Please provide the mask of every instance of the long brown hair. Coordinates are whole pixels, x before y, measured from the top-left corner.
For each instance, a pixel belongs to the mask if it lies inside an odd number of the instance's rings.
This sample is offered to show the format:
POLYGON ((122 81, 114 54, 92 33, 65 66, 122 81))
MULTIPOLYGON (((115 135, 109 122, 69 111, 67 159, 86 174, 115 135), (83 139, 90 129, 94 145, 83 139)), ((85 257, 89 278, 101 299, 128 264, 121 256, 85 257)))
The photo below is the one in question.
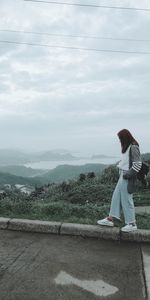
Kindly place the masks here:
POLYGON ((125 153, 127 149, 129 146, 130 145, 132 144, 140 146, 139 145, 138 143, 132 135, 129 130, 126 129, 122 129, 122 130, 117 133, 119 134, 117 134, 119 138, 121 143, 122 153, 125 153))

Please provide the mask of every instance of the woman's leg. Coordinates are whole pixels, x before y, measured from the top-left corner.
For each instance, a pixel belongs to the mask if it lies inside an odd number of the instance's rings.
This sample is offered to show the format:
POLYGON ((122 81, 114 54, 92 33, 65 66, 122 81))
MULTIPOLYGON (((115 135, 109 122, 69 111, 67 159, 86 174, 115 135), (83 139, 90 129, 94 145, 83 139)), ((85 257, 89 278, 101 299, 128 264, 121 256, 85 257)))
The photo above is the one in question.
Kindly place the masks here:
POLYGON ((111 206, 109 216, 101 220, 98 220, 97 223, 98 225, 113 226, 114 226, 113 219, 113 217, 120 219, 121 205, 121 198, 120 183, 120 179, 119 179, 115 189, 113 193, 111 204, 111 206))
POLYGON ((121 178, 119 178, 118 182, 112 196, 110 211, 109 215, 109 219, 112 219, 114 217, 118 219, 120 219, 121 209, 121 178))
POLYGON ((124 216, 126 225, 127 224, 134 224, 136 223, 135 216, 135 211, 133 199, 133 194, 129 194, 127 188, 128 180, 126 180, 122 178, 121 193, 121 203, 124 216))

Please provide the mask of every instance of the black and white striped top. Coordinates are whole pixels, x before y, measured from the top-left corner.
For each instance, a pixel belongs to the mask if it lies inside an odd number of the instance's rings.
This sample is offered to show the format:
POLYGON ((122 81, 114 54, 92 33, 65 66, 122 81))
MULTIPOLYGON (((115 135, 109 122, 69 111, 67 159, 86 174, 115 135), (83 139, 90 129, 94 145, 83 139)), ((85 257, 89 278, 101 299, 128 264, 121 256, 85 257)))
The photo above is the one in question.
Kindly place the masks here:
POLYGON ((130 168, 132 168, 135 172, 139 172, 141 168, 142 164, 141 154, 140 153, 139 146, 137 145, 131 145, 130 153, 131 157, 131 162, 132 162, 130 166, 130 168))

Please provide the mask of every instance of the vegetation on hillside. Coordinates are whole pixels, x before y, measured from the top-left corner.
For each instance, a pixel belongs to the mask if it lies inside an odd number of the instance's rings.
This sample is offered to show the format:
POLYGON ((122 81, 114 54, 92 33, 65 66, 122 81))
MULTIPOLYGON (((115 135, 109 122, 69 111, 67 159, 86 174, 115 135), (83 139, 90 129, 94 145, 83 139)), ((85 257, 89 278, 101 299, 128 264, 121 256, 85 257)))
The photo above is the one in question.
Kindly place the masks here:
POLYGON ((16 184, 21 184, 25 185, 25 184, 34 186, 37 185, 41 185, 41 181, 37 178, 28 178, 20 176, 18 176, 7 173, 0 172, 0 185, 7 184, 15 185, 16 184))
POLYGON ((108 165, 102 164, 95 164, 89 163, 91 164, 79 165, 60 165, 58 166, 54 169, 49 171, 45 174, 44 175, 39 177, 40 180, 45 183, 53 182, 57 182, 60 183, 63 181, 77 178, 81 172, 86 174, 90 172, 95 172, 93 173, 98 174, 102 172, 107 166, 108 165))
MULTIPOLYGON (((33 177, 42 175, 48 172, 43 170, 37 169, 35 169, 21 165, 11 165, 9 166, 0 166, 0 172, 10 174, 21 177, 33 177)), ((2 174, 1 175, 2 177, 2 174)))
MULTIPOLYGON (((87 164, 79 166, 75 165, 76 166, 70 165, 60 165, 53 169, 48 171, 47 170, 33 169, 28 167, 22 166, 0 166, 0 183, 9 183, 7 184, 14 182, 13 178, 13 176, 11 180, 11 174, 17 176, 21 177, 25 177, 24 182, 26 181, 26 177, 29 184, 29 179, 31 179, 31 184, 31 185, 35 184, 36 181, 41 183, 41 185, 43 184, 47 184, 50 182, 60 182, 78 177, 80 173, 84 173, 86 174, 89 172, 94 172, 95 174, 99 173, 107 167, 107 165, 103 164, 99 164, 89 163, 91 164, 87 164), (2 174, 4 173, 5 175, 2 174)), ((19 180, 20 182, 20 178, 15 177, 15 183, 21 183, 17 181, 19 180)))
MULTIPOLYGON (((15 217, 56 221, 71 222, 95 224, 97 219, 102 218, 108 214, 112 195, 114 189, 118 178, 118 172, 116 166, 112 165, 105 169, 102 173, 96 174, 93 172, 85 173, 87 174, 82 173, 75 179, 64 181, 60 183, 50 183, 36 188, 35 192, 31 193, 31 195, 26 195, 21 193, 16 189, 14 188, 13 192, 7 188, 5 189, 6 195, 0 195, 0 215, 3 216, 15 217)), ((139 190, 134 196, 135 205, 149 205, 149 195, 150 191, 149 186, 144 187, 139 184, 139 190)), ((138 226, 142 228, 150 228, 150 215, 145 215, 143 216, 137 216, 138 226)), ((121 226, 121 222, 119 226, 121 226)))
POLYGON ((143 161, 144 161, 150 164, 150 153, 144 153, 146 154, 142 154, 142 157, 143 161))

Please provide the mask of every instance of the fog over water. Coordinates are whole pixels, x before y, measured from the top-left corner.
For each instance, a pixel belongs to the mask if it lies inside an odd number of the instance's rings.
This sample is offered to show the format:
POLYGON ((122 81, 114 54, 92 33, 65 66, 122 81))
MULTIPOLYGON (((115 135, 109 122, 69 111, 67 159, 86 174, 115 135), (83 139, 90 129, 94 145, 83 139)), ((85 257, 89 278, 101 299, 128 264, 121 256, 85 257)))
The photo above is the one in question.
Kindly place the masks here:
POLYGON ((116 163, 119 159, 119 156, 118 158, 116 157, 117 158, 95 159, 89 159, 91 158, 75 160, 67 161, 44 161, 33 163, 25 164, 26 167, 30 167, 36 169, 53 169, 58 166, 61 165, 74 165, 74 166, 87 164, 91 163, 89 164, 112 164, 116 163))

